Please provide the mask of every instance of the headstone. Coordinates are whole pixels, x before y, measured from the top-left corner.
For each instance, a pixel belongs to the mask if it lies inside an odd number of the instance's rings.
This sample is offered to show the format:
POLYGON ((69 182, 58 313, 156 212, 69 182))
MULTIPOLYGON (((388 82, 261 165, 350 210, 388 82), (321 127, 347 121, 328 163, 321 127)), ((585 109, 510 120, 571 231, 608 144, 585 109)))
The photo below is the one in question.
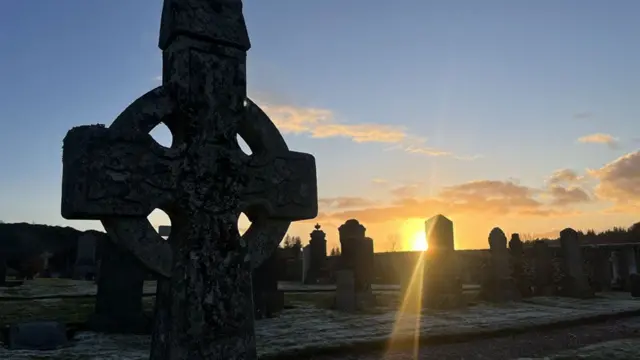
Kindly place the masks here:
POLYGON ((151 332, 151 319, 144 313, 142 300, 144 281, 147 271, 138 260, 130 253, 120 248, 113 242, 109 240, 105 238, 100 240, 101 252, 101 270, 98 276, 96 302, 94 313, 90 317, 88 325, 92 331, 107 333, 132 334, 146 334, 151 332))
POLYGON ((428 247, 426 254, 424 270, 422 303, 423 307, 437 309, 457 308, 466 305, 462 293, 462 285, 460 277, 460 271, 455 252, 454 243, 453 222, 442 215, 436 215, 426 221, 425 225, 428 247))
POLYGON ((511 276, 511 271, 507 246, 507 237, 501 229, 496 227, 489 233, 490 257, 489 262, 490 266, 485 276, 481 291, 481 297, 489 301, 497 302, 514 301, 519 299, 520 295, 511 276))
POLYGON ((541 240, 538 240, 533 242, 533 248, 534 288, 534 295, 539 296, 550 296, 555 295, 555 286, 553 278, 553 270, 554 272, 552 254, 547 243, 541 240))
POLYGON ((0 254, 0 286, 3 286, 6 282, 7 273, 6 258, 2 255, 4 254, 0 254))
POLYGON ((583 249, 583 253, 586 257, 590 266, 588 267, 590 284, 594 292, 610 291, 612 283, 612 276, 610 260, 610 252, 608 247, 592 247, 583 249))
POLYGON ((627 288, 632 291, 631 276, 638 273, 636 254, 636 250, 635 246, 624 246, 623 250, 626 257, 626 262, 628 269, 628 275, 627 288))
POLYGON ((65 325, 61 323, 53 321, 33 321, 31 322, 19 323, 11 325, 9 331, 9 340, 8 345, 11 350, 54 350, 67 345, 68 340, 65 325))
POLYGON ((120 243, 159 276, 154 330, 150 360, 191 359, 214 359, 245 360, 257 358, 251 288, 251 272, 274 252, 291 222, 317 217, 317 186, 315 160, 311 155, 289 151, 277 128, 257 106, 246 97, 246 53, 250 46, 240 0, 165 0, 159 42, 163 55, 163 83, 134 102, 108 127, 97 125, 76 127, 68 132, 63 146, 62 215, 68 219, 100 219, 114 242, 120 243), (154 208, 162 208, 173 220, 170 241, 164 241, 159 235, 135 236, 151 227, 146 217, 154 208), (163 148, 147 133, 163 121, 174 135, 172 148, 163 148), (245 212, 252 224, 241 238, 237 227, 238 215, 245 212), (238 146, 237 135, 241 135, 253 152, 245 155, 238 146))
POLYGON ((640 274, 636 273, 629 275, 630 290, 631 296, 635 298, 636 298, 640 297, 640 274))
POLYGON ((624 287, 623 284, 624 284, 622 276, 621 271, 622 266, 621 261, 620 251, 616 250, 612 250, 609 259, 611 264, 612 278, 612 289, 616 289, 618 290, 624 287))
POLYGON ((40 273, 40 277, 45 278, 51 278, 52 273, 51 272, 49 261, 53 255, 51 252, 45 251, 40 256, 43 262, 42 269, 40 273))
POLYGON ((570 228, 560 231, 560 240, 563 257, 563 268, 565 275, 563 287, 563 294, 570 297, 585 298, 593 297, 594 293, 592 289, 589 285, 587 277, 584 271, 584 265, 580 240, 576 231, 570 228))
POLYGON ((254 302, 255 319, 269 318, 273 317, 282 310, 284 305, 280 298, 283 298, 283 293, 278 290, 278 282, 277 277, 278 253, 275 252, 252 272, 252 291, 254 302))
POLYGON ((97 274, 96 254, 97 240, 96 235, 90 232, 84 232, 78 237, 77 246, 77 254, 74 266, 74 271, 73 278, 79 280, 92 280, 97 274))
POLYGON ((355 312, 357 309, 357 303, 355 283, 355 277, 353 271, 349 270, 338 270, 336 273, 336 293, 335 306, 337 310, 347 312, 355 312))
POLYGON ((369 267, 370 259, 373 255, 373 240, 365 237, 366 228, 355 219, 350 219, 338 228, 341 245, 340 266, 341 270, 349 270, 353 271, 356 293, 370 292, 372 274, 369 267))
POLYGON ((305 284, 312 283, 309 277, 312 260, 311 258, 312 258, 311 254, 312 252, 311 245, 308 245, 303 247, 302 266, 302 283, 305 284))
POLYGON ((531 285, 529 279, 526 277, 524 269, 524 247, 522 242, 518 233, 513 233, 509 242, 509 251, 511 259, 511 265, 512 269, 511 272, 517 288, 522 297, 527 297, 531 296, 531 285))
POLYGON ((303 275, 304 279, 302 282, 312 284, 318 283, 321 277, 325 276, 326 269, 327 247, 326 235, 319 224, 315 224, 315 230, 311 232, 310 239, 308 247, 310 252, 307 267, 304 271, 303 275))

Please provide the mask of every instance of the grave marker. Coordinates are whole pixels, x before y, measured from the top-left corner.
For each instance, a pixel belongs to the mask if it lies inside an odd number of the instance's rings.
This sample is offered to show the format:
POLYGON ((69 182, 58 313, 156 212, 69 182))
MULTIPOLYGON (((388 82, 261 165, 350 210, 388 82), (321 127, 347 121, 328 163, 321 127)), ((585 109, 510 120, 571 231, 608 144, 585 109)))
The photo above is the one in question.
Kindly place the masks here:
POLYGON ((240 0, 164 0, 159 46, 163 51, 163 84, 132 103, 108 128, 100 125, 82 126, 70 130, 64 139, 62 216, 68 219, 100 219, 112 240, 130 251, 145 265, 163 278, 158 281, 155 328, 150 359, 256 359, 255 338, 250 272, 273 253, 292 221, 314 218, 317 214, 317 189, 315 161, 312 155, 289 151, 277 129, 264 113, 246 97, 246 53, 250 46, 240 0), (164 210, 173 221, 171 241, 163 241, 145 217, 156 208, 164 210), (148 133, 161 122, 168 126, 174 136, 171 148, 161 147, 148 133), (243 211, 253 224, 241 238, 237 227, 238 217, 243 211), (253 151, 249 157, 241 151, 236 138, 239 133, 253 151))
POLYGON ((570 228, 566 228, 560 232, 560 240, 563 257, 563 264, 565 275, 565 281, 563 285, 564 294, 571 297, 586 298, 593 297, 594 293, 588 282, 587 276, 584 271, 584 267, 580 240, 576 231, 570 228))

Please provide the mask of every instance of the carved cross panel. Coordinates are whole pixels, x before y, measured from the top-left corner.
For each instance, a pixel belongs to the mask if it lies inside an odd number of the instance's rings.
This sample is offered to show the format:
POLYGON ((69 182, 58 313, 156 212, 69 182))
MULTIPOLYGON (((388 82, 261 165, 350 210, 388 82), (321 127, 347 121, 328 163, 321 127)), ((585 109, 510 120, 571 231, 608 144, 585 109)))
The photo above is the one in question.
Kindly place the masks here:
POLYGON ((159 282, 155 331, 151 359, 256 359, 250 271, 274 251, 292 221, 314 218, 317 214, 317 186, 315 160, 312 155, 289 151, 278 130, 263 112, 246 97, 246 52, 250 47, 240 0, 165 0, 160 35, 160 46, 163 51, 163 85, 137 99, 108 127, 97 125, 80 126, 70 130, 64 140, 61 213, 67 219, 100 219, 111 239, 137 256, 146 266, 167 279, 159 282), (146 218, 156 207, 164 210, 172 220, 172 233, 167 244, 153 229, 146 218), (148 133, 162 121, 173 134, 173 145, 168 149, 155 142, 148 133), (241 238, 237 228, 237 218, 244 211, 253 224, 241 238), (236 140, 239 133, 253 150, 250 156, 242 152, 236 140))

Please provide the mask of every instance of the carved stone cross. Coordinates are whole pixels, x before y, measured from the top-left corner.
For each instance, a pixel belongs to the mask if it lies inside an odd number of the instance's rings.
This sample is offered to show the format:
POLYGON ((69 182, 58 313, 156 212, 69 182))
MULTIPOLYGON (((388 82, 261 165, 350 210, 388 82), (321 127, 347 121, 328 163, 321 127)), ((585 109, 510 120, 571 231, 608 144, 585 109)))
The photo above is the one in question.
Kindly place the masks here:
POLYGON ((113 242, 129 250, 153 271, 166 279, 159 281, 156 309, 156 323, 151 352, 152 360, 203 359, 256 359, 250 272, 275 250, 291 222, 317 217, 317 189, 315 161, 312 155, 289 151, 277 128, 255 104, 246 98, 246 53, 250 46, 240 0, 165 0, 160 35, 160 47, 163 51, 163 85, 137 99, 108 127, 100 125, 80 126, 70 130, 63 142, 62 216, 68 219, 100 219, 113 242), (171 217, 172 227, 168 243, 163 241, 145 217, 157 207, 163 210, 171 217), (161 121, 173 134, 172 147, 164 148, 148 134, 161 121), (253 223, 243 236, 238 235, 237 220, 243 211, 253 223), (237 134, 246 140, 253 155, 245 155, 237 144, 237 134))

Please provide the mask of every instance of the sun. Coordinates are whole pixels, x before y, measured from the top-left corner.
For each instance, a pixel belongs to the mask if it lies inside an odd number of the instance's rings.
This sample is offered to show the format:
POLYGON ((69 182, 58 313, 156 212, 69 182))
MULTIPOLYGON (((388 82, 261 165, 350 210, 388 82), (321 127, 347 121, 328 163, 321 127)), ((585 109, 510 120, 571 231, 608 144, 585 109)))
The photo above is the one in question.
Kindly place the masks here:
POLYGON ((415 233, 414 234, 411 241, 411 246, 412 250, 417 251, 424 251, 428 249, 428 244, 426 239, 426 235, 424 231, 419 231, 415 233))

